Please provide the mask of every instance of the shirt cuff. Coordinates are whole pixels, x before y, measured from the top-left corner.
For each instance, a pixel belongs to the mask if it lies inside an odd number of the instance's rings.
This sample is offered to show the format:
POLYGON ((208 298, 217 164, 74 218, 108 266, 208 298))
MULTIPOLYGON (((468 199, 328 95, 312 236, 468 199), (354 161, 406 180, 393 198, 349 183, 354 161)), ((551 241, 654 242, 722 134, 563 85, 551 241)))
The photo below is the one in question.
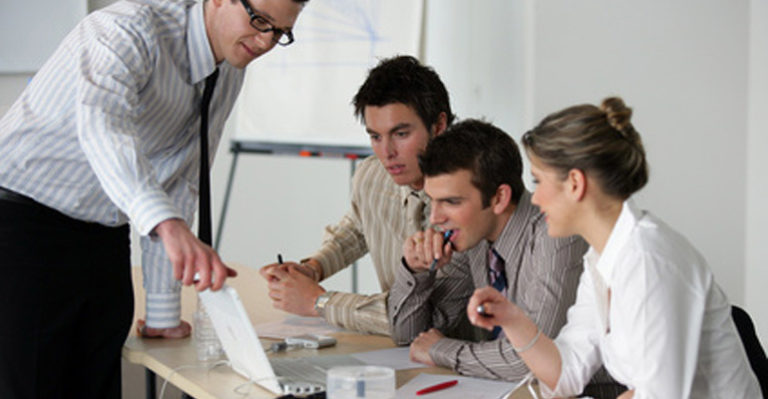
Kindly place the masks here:
POLYGON ((176 218, 183 220, 183 216, 165 193, 161 191, 152 191, 137 196, 130 205, 128 211, 128 215, 137 231, 140 235, 144 236, 149 235, 152 230, 161 222, 165 220, 176 218))
POLYGON ((333 266, 343 263, 341 256, 333 251, 321 249, 313 255, 302 260, 302 262, 306 260, 312 259, 318 262, 322 269, 323 279, 327 279, 341 269, 347 265, 337 266, 333 266))
POLYGON ((443 338, 433 344, 429 351, 429 354, 433 361, 437 366, 449 368, 453 370, 457 370, 458 358, 459 353, 466 342, 464 341, 448 338, 443 338))
POLYGON ((401 260, 401 267, 397 268, 396 273, 396 279, 402 279, 410 287, 412 283, 416 289, 423 288, 431 288, 434 283, 436 274, 428 271, 415 271, 408 266, 404 257, 401 260))
POLYGON ((177 292, 163 293, 146 293, 146 326, 152 328, 171 328, 176 327, 180 324, 181 302, 180 303, 181 295, 180 288, 177 292))

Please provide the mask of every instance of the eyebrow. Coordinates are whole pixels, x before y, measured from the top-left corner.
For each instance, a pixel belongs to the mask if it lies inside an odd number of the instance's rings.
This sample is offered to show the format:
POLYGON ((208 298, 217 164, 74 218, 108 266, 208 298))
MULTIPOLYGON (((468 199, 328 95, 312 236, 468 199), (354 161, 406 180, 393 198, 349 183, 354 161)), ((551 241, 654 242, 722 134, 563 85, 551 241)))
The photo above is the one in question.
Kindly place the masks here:
POLYGON ((433 201, 441 202, 445 202, 453 200, 460 200, 465 199, 465 197, 460 195, 455 195, 453 196, 448 196, 436 198, 429 196, 430 200, 433 201))
MULTIPOLYGON (((400 130, 412 127, 412 124, 405 122, 396 125, 389 130, 388 133, 393 133, 399 130, 400 130)), ((369 135, 372 134, 381 134, 371 129, 366 128, 366 132, 367 131, 369 135)))
POLYGON ((259 15, 264 17, 273 22, 276 20, 271 16, 271 15, 256 8, 251 5, 252 10, 259 15))
MULTIPOLYGON (((259 15, 264 17, 270 21, 272 23, 276 22, 274 17, 273 17, 269 14, 258 9, 252 6, 251 5, 252 10, 259 15)), ((282 30, 286 32, 292 31, 292 26, 290 27, 275 27, 282 30)))

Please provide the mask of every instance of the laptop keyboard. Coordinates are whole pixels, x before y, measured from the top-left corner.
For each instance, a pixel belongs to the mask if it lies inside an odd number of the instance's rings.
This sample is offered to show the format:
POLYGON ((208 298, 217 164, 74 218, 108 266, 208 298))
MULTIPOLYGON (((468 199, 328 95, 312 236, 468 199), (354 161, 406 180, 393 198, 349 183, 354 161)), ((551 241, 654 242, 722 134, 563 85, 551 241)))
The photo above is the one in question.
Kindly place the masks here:
POLYGON ((320 356, 293 358, 276 358, 269 359, 276 375, 280 377, 285 377, 291 380, 298 380, 311 382, 324 385, 326 381, 326 374, 327 370, 335 366, 343 366, 364 365, 364 363, 348 355, 327 355, 320 356))
POLYGON ((271 361, 273 369, 278 377, 285 377, 290 380, 301 380, 320 384, 324 384, 326 379, 326 370, 299 359, 276 359, 271 361))

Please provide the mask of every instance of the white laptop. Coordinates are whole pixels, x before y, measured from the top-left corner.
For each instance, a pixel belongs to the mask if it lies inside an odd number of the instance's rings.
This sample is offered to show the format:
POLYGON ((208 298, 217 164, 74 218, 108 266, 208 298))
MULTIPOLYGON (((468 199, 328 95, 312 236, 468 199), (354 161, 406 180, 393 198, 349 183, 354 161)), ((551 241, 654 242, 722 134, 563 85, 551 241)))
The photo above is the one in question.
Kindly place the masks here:
POLYGON ((269 360, 253 327, 242 303, 235 289, 225 284, 220 290, 214 292, 210 290, 198 293, 209 315, 232 368, 239 374, 270 391, 277 394, 307 394, 325 390, 325 373, 329 368, 340 365, 365 365, 362 361, 346 355, 328 356, 315 356, 296 358, 284 358, 269 360))

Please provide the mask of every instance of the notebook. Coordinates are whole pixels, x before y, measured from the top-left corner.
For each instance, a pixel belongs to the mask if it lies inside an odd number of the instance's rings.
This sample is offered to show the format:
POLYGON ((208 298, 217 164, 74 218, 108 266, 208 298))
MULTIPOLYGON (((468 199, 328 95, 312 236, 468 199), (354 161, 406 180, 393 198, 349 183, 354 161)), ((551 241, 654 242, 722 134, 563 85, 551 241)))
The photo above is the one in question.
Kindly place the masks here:
POLYGON ((233 370, 255 383, 276 394, 307 394, 325 390, 326 371, 335 366, 365 365, 362 361, 346 355, 318 356, 273 359, 271 363, 266 354, 235 289, 226 285, 216 292, 209 290, 198 293, 207 311, 233 370))

